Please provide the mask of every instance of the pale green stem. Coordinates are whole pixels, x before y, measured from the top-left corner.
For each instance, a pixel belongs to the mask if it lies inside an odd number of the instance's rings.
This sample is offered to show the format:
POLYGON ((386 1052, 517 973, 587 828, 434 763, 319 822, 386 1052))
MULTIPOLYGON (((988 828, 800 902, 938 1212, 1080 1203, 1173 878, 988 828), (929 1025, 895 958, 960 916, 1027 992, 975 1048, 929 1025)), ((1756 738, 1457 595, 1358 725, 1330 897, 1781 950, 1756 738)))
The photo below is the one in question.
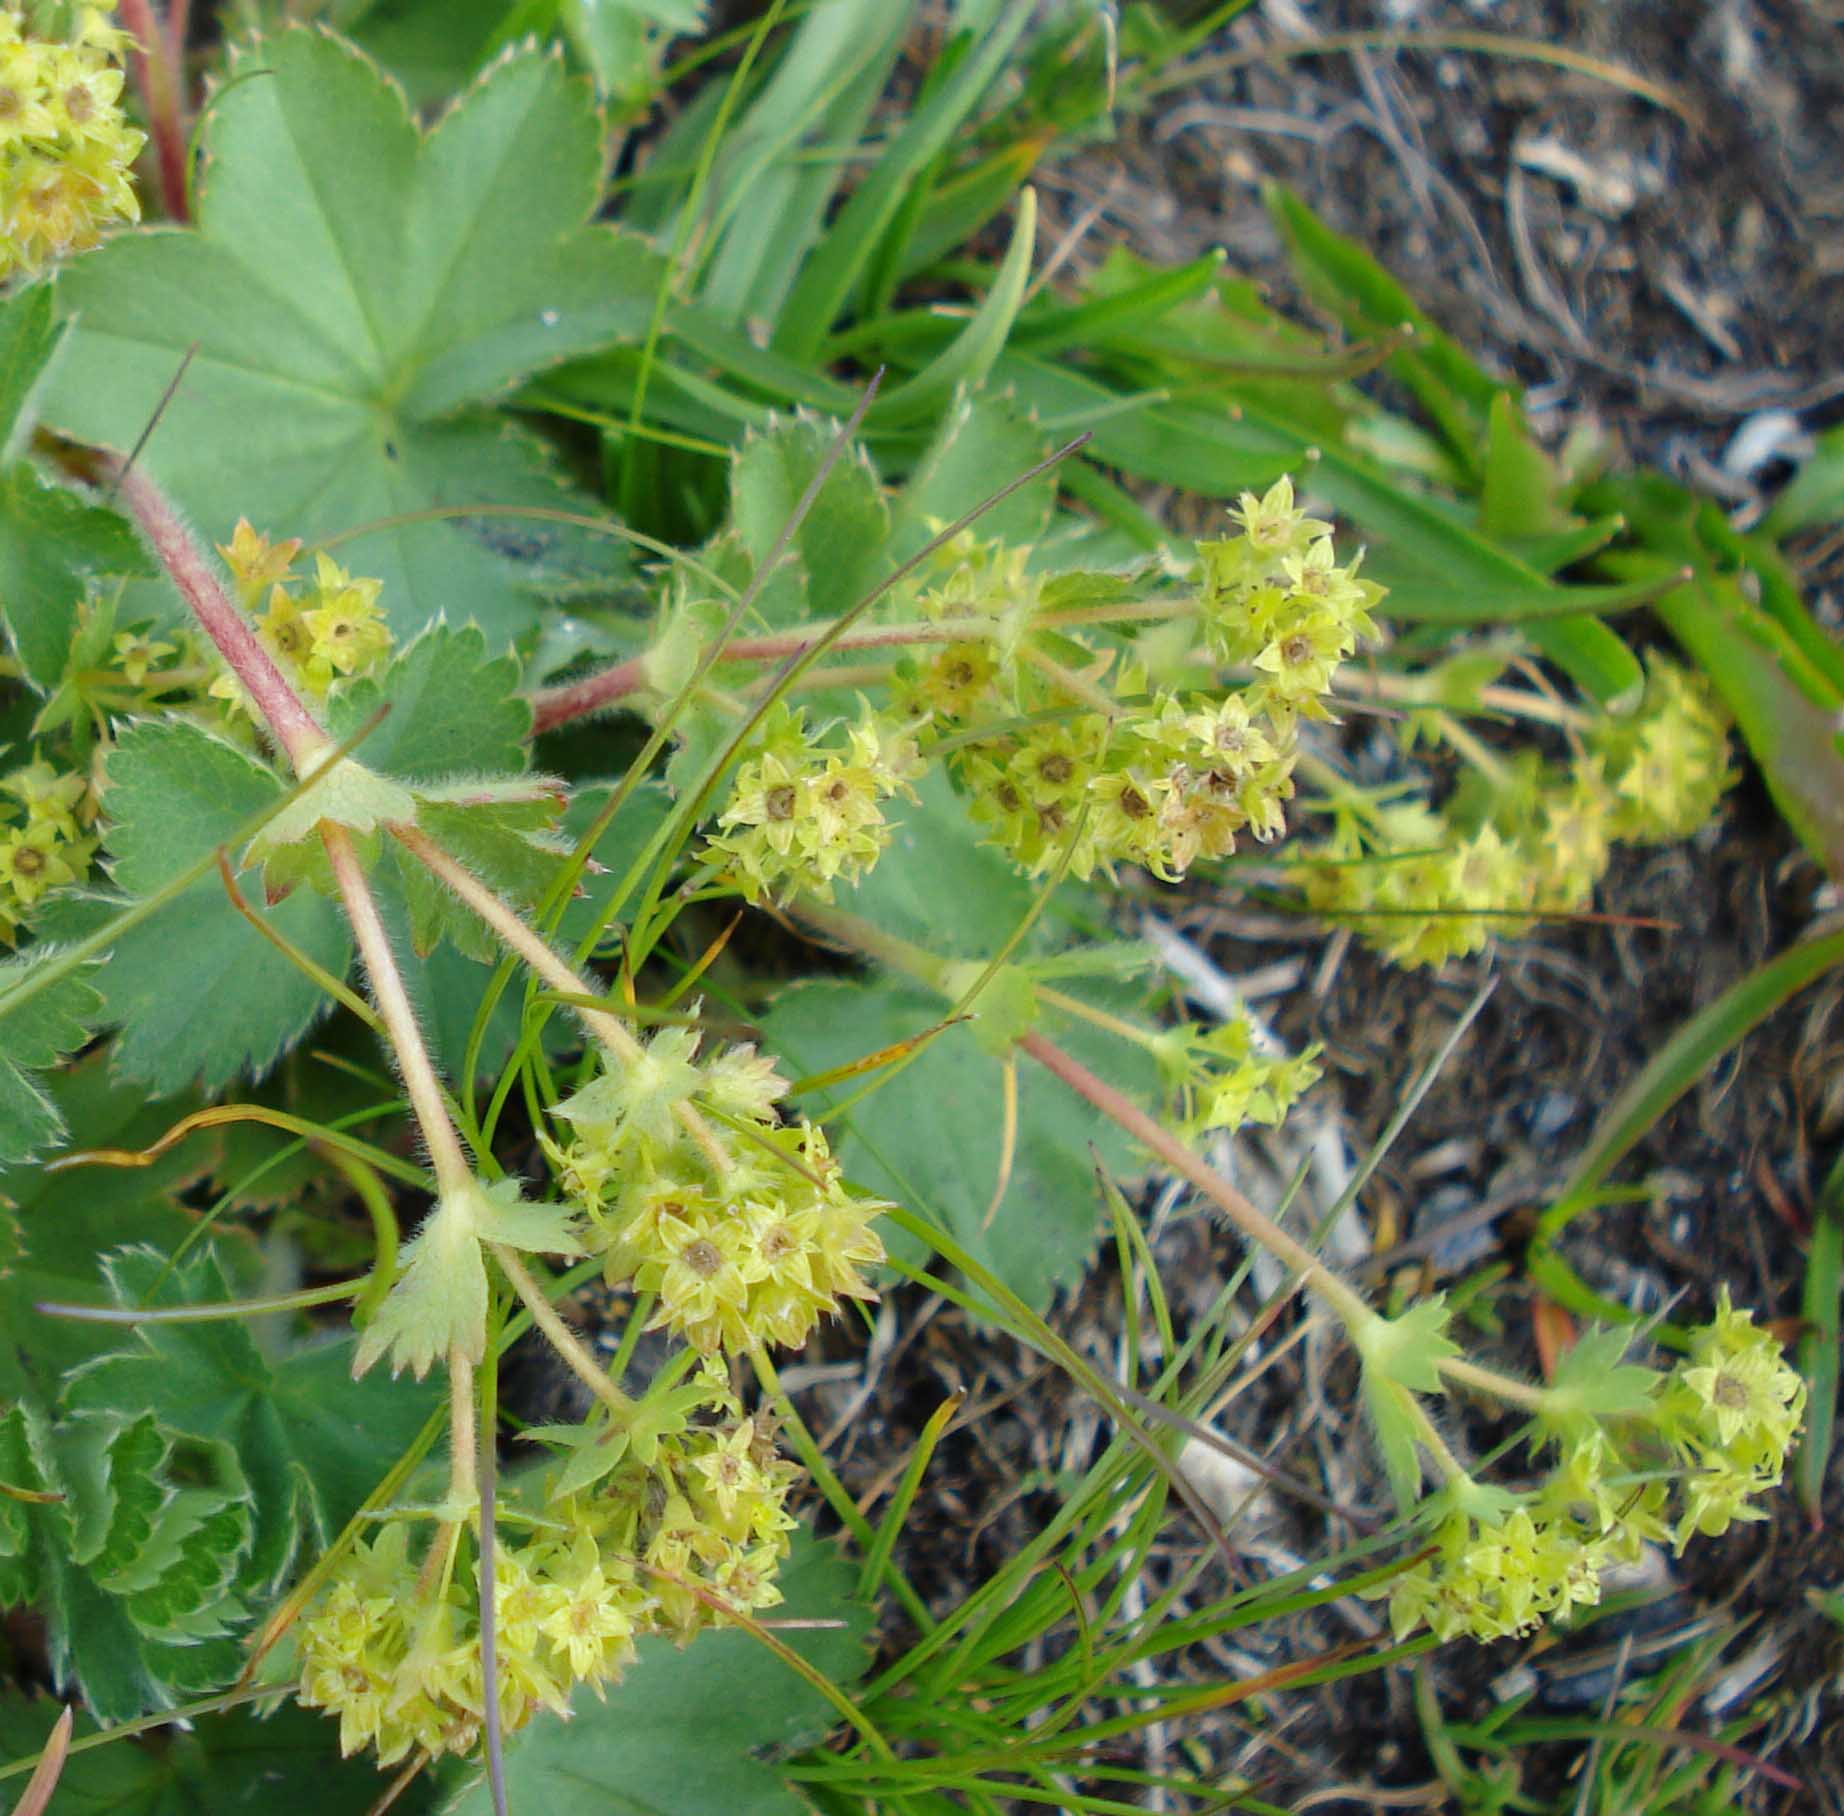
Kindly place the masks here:
MULTIPOLYGON (((1525 689, 1494 685, 1479 688, 1475 697, 1480 709, 1571 730, 1584 730, 1593 723, 1593 716, 1560 700, 1552 700, 1525 689)), ((1437 708, 1442 703, 1429 697, 1429 684, 1423 677, 1380 670, 1368 671, 1348 663, 1338 673, 1336 691, 1349 697, 1366 697, 1417 707, 1437 708)))
POLYGON ((372 997, 398 1063, 407 1094, 429 1152, 440 1197, 471 1187, 474 1173, 444 1103, 441 1086, 423 1039, 387 934, 346 828, 323 820, 318 828, 370 981, 372 997))
MULTIPOLYGON (((593 1038, 619 1063, 632 1063, 645 1057, 644 1047, 628 1027, 612 1013, 587 1006, 581 999, 595 995, 591 985, 549 947, 520 914, 417 827, 402 823, 390 826, 391 835, 484 922, 504 944, 569 1003, 593 1038)), ((729 1172, 732 1159, 693 1104, 682 1102, 674 1106, 678 1120, 723 1178, 729 1172)))
MULTIPOLYGON (((775 662, 803 654, 825 640, 832 650, 847 651, 990 640, 1004 628, 996 617, 984 615, 850 629, 834 635, 836 621, 818 621, 795 632, 729 641, 716 658, 718 663, 775 662)), ((648 652, 534 696, 534 730, 541 732, 611 706, 652 685, 648 652)), ((1044 613, 1032 619, 1032 628, 1053 629, 1085 625, 1167 621, 1196 611, 1193 602, 1097 606, 1044 613)))
POLYGON ((1121 717, 1122 710, 1117 701, 1103 689, 1068 668, 1027 640, 1019 647, 1022 657, 1068 696, 1098 713, 1110 723, 1121 717))
MULTIPOLYGON (((1336 1312, 1353 1334, 1374 1324, 1378 1317, 1359 1293, 1206 1164, 1189 1147, 1124 1095, 1036 1032, 1026 1032, 1016 1044, 1213 1201, 1238 1229, 1289 1267, 1336 1312)), ((922 949, 838 909, 800 901, 799 917, 850 946, 948 995, 946 980, 957 968, 922 949)))
POLYGON ((1415 1426, 1418 1439, 1435 1460, 1448 1483, 1459 1483, 1470 1479, 1469 1474, 1443 1439, 1417 1396, 1409 1390, 1391 1382, 1402 1407, 1415 1426))
POLYGON ((449 1357, 450 1441, 449 1499, 457 1506, 471 1507, 478 1498, 476 1460, 478 1441, 476 1427, 474 1370, 463 1348, 458 1345, 451 1348, 449 1357))
POLYGON ((1034 993, 1039 1000, 1149 1051, 1156 1051, 1159 1044, 1156 1037, 1128 1022, 1044 984, 1039 983, 1034 986, 1034 993))
POLYGON ((1503 787, 1509 779, 1505 764, 1451 713, 1442 711, 1438 716, 1441 734, 1454 750, 1477 768, 1496 786, 1503 787))
POLYGON ((1438 1366, 1442 1375, 1455 1382, 1468 1386, 1489 1397, 1534 1412, 1544 1411, 1551 1404, 1551 1397, 1545 1390, 1503 1375, 1458 1357, 1440 1359, 1438 1366))
POLYGON ((489 1244, 493 1256, 531 1316, 563 1361, 624 1425, 633 1411, 633 1402, 614 1383, 592 1355, 560 1317, 514 1251, 500 1244, 489 1244))
MULTIPOLYGON (((377 907, 346 828, 322 820, 319 831, 370 980, 373 1000, 383 1023, 432 1162, 439 1198, 432 1217, 444 1216, 441 1200, 472 1187, 473 1173, 443 1099, 440 1083, 422 1036, 377 907)), ((474 1370, 463 1349, 457 1345, 450 1352, 450 1499, 460 1505, 471 1505, 477 1496, 474 1370)))

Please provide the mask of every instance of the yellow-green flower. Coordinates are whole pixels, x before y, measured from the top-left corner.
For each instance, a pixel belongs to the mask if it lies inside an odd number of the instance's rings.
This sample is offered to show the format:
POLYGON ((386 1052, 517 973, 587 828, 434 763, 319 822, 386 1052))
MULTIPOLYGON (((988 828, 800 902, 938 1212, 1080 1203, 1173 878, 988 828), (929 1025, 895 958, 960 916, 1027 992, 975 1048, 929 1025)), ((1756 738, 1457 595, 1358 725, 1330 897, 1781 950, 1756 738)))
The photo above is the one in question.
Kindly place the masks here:
POLYGON ((79 881, 87 868, 87 851, 80 845, 67 842, 54 824, 42 822, 0 832, 0 890, 21 906, 30 909, 47 891, 79 881))
POLYGON ((301 665, 302 675, 318 691, 324 691, 337 678, 367 673, 391 653, 392 637, 379 604, 382 581, 370 578, 354 579, 323 553, 316 558, 315 591, 302 613, 310 638, 309 652, 301 665))

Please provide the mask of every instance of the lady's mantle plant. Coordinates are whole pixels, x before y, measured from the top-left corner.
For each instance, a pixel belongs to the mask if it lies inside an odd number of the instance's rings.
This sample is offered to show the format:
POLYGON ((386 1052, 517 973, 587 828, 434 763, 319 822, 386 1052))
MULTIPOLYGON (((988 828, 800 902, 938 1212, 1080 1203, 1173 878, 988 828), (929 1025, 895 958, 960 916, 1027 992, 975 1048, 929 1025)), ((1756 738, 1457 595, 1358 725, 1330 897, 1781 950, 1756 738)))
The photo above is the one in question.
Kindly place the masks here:
MULTIPOLYGON (((27 943, 0 995, 10 1040, 0 1093, 17 1154, 53 1140, 58 1112, 32 1080, 109 1024, 126 1071, 165 1090, 263 1069, 337 997, 383 1042, 427 1165, 317 1129, 366 1196, 384 1170, 429 1200, 402 1254, 384 1204, 374 1273, 337 1289, 357 1301, 354 1374, 445 1379, 448 1475, 436 1500, 414 1503, 396 1480, 311 1565, 263 1628, 251 1670, 288 1638, 287 1682, 386 1765, 470 1751, 617 1678, 641 1636, 750 1624, 776 1604, 797 1475, 737 1381, 873 1290, 883 1217, 918 1231, 908 1208, 856 1187, 770 1057, 705 1025, 690 978, 643 1003, 674 922, 711 901, 759 905, 939 998, 939 1021, 872 1059, 894 1072, 946 1024, 969 1015, 1013 1095, 1026 1060, 1180 1176, 1295 1273, 1347 1330, 1413 1548, 1387 1591, 1395 1630, 1500 1637, 1595 1601, 1607 1563, 1748 1519, 1780 1476, 1804 1395, 1773 1341, 1727 1301, 1669 1373, 1623 1363, 1620 1339, 1590 1334, 1542 1388, 1494 1374, 1459 1352, 1438 1299, 1389 1319, 1198 1158, 1191 1137, 1282 1119, 1317 1074, 1313 1055, 1270 1051, 1246 1017, 1213 1029, 1144 1027, 1086 987, 1122 966, 1113 949, 1043 952, 1023 939, 1063 882, 1261 862, 1406 964, 1431 964, 1589 900, 1612 840, 1683 836, 1730 779, 1724 728, 1695 681, 1658 662, 1642 709, 1624 719, 1502 687, 1491 706, 1556 727, 1563 761, 1481 743, 1440 673, 1406 675, 1407 737, 1437 739, 1465 770, 1449 797, 1356 783, 1329 728, 1367 676, 1349 659, 1380 641, 1381 592, 1283 480, 1240 498, 1229 532, 1184 561, 1051 569, 1043 549, 981 539, 970 509, 841 615, 753 617, 777 574, 730 529, 662 584, 647 647, 600 668, 577 645, 523 673, 477 629, 426 624, 420 593, 496 599, 495 644, 538 627, 475 547, 400 539, 388 580, 240 523, 213 561, 142 466, 98 460, 187 616, 180 623, 99 586, 65 626, 11 625, 21 673, 45 701, 0 780, 0 930, 27 943), (951 852, 996 852, 1028 891, 1022 929, 978 956, 926 947, 865 910, 920 799, 952 808, 951 852), (467 1045, 443 1072, 413 964, 442 943, 522 968, 529 989, 513 1040, 533 1139, 507 1174, 502 1095, 482 1113, 467 1045), (515 1322, 533 1325, 593 1398, 588 1418, 524 1432, 545 1460, 496 1482, 498 1352, 515 1322), (170 957, 133 944, 165 912, 190 916, 192 964, 243 938, 294 991, 178 1042, 193 1009, 170 957), (592 846, 651 792, 659 757, 677 791, 618 879, 597 886, 579 954, 620 924, 620 983, 607 995, 551 942, 592 846), (1441 1431, 1429 1402, 1460 1389, 1525 1413, 1544 1480, 1522 1489, 1480 1479, 1441 1431), (530 734, 631 707, 643 755, 613 791, 582 792, 527 768, 530 734), (556 1310, 540 1256, 601 1275, 632 1307, 612 1365, 587 1350, 556 1310), (1118 1040, 1158 1074, 1162 1115, 1050 1038, 1062 1026, 1118 1040), (1329 818, 1327 838, 1284 851, 1304 812, 1329 818), (101 854, 131 902, 87 890, 101 854), (633 1367, 645 1331, 666 1339, 644 1382, 633 1367), (544 1025, 561 1007, 579 1024, 574 1047, 544 1025), (204 854, 174 861, 168 821, 204 854), (369 1000, 346 988, 356 948, 369 1000)), ((430 201, 492 123, 593 115, 546 59, 512 56, 426 140, 337 41, 289 34, 260 81, 219 98, 233 124, 267 106, 357 95, 399 155, 364 209, 424 221, 431 263, 366 313, 363 347, 315 341, 303 367, 337 428, 364 421, 367 485, 397 508, 397 465, 439 475, 462 448, 522 494, 531 472, 465 413, 531 370, 552 326, 558 355, 592 346, 622 308, 620 245, 574 218, 506 224, 534 236, 479 314, 466 232, 430 201)), ((4 39, 17 81, 0 92, 0 141, 36 214, 13 212, 18 261, 75 246, 122 199, 97 173, 133 155, 106 60, 120 45, 98 9, 77 7, 64 36, 4 39), (83 175, 90 214, 51 233, 38 159, 83 175)), ((221 1447, 209 1507, 193 1501, 183 1584, 122 1598, 203 1643, 208 1600, 223 1640, 288 1573, 289 1544, 260 1545, 221 1447), (268 1571, 207 1579, 202 1558, 230 1528, 268 1571)), ((36 1512, 0 1508, 0 1561, 54 1550, 42 1383, 7 1410, 5 1480, 36 1512)), ((270 222, 234 167, 204 191, 199 239, 234 257, 256 296, 270 222)), ((844 437, 802 474, 809 506, 849 470, 877 549, 889 512, 870 466, 839 465, 844 437)), ((110 1459, 152 1481, 179 1452, 151 1419, 107 1432, 110 1459)), ((91 268, 92 333, 127 341, 134 309, 91 268)), ((560 162, 584 197, 598 194, 593 123, 560 162)), ((26 298, 11 328, 50 361, 49 305, 26 298)), ((764 432, 794 468, 817 436, 805 421, 764 432)), ((89 397, 62 424, 101 423, 114 406, 89 397)), ((122 576, 136 563, 113 553, 71 567, 122 576)), ((132 256, 173 257, 167 235, 132 256)))

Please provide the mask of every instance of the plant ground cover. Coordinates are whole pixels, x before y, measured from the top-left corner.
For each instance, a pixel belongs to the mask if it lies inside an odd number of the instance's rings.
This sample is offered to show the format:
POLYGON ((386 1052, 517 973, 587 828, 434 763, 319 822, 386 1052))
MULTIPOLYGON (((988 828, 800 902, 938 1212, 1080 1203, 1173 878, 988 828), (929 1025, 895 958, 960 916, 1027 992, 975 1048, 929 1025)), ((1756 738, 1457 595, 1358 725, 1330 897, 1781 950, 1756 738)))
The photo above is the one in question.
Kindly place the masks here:
MULTIPOLYGON (((1201 70, 1074 168, 1049 209, 1159 261, 1182 261, 1217 243, 1286 305, 1314 310, 1261 204, 1261 184, 1280 180, 1386 261, 1433 314, 1494 369, 1524 378, 1552 443, 1591 423, 1626 452, 1714 489, 1744 521, 1763 512, 1787 472, 1788 430, 1807 436, 1836 420, 1839 393, 1829 293, 1843 211, 1837 105, 1844 74, 1835 8, 1749 4, 1701 9, 1507 0, 1486 10, 1447 0, 1390 8, 1322 1, 1261 6, 1211 43, 1201 70), (1463 48, 1481 30, 1594 57, 1683 98, 1693 120, 1536 60, 1463 48), (1324 53, 1272 61, 1258 52, 1284 42, 1326 43, 1324 53), (1437 47, 1418 52, 1390 45, 1390 34, 1426 34, 1437 47)), ((1763 794, 1745 786, 1695 848, 1617 859, 1601 906, 1670 928, 1550 930, 1500 963, 1497 992, 1385 1163, 1397 1207, 1390 1226, 1419 1262, 1435 1220, 1492 1214, 1492 1240, 1464 1238, 1467 1267, 1517 1255, 1521 1222, 1594 1117, 1685 1017, 1798 933, 1824 899, 1763 794)), ((1746 1278, 1754 1302, 1798 1311, 1810 1216, 1840 1119, 1837 989, 1827 984, 1764 1023, 1638 1150, 1670 1191, 1582 1238, 1584 1266, 1606 1284, 1667 1296, 1746 1278)), ((1328 967, 1322 942, 1263 915, 1202 899, 1176 922, 1230 973, 1295 977, 1308 984, 1275 998, 1275 1024, 1291 1044, 1324 1039, 1360 1152, 1388 1121, 1404 1077, 1432 1052, 1480 977, 1456 966, 1436 1001, 1400 989, 1373 957, 1354 948, 1328 967)), ((1809 1599, 1844 1573, 1844 1478, 1833 1463, 1817 1526, 1796 1501, 1691 1572, 1696 1600, 1753 1623, 1737 1650, 1763 1638, 1790 1748, 1825 1808, 1844 1808, 1836 1631, 1809 1599)), ((1364 1678, 1317 1692, 1314 1718, 1289 1731, 1299 1794, 1345 1784, 1351 1807, 1381 1807, 1368 1790, 1430 1783, 1424 1732, 1405 1684, 1386 1699, 1364 1678)), ((1844 542, 1823 526, 1794 543, 1806 596, 1833 630, 1844 624, 1844 542)), ((1444 1705, 1476 1714, 1492 1707, 1499 1658, 1448 1653, 1434 1666, 1444 1705)), ((1251 1442, 1283 1414, 1298 1378, 1227 1429, 1251 1442)), ((1756 1784, 1745 1807, 1796 1809, 1803 1795, 1756 1784)), ((1552 1748, 1548 1771, 1579 1772, 1582 1742, 1552 1748)), ((1529 1323, 1507 1340, 1528 1354, 1529 1323)))
MULTIPOLYGON (((1212 1718, 1140 1723, 1012 1804, 995 1781, 972 1806, 931 1799, 913 1807, 1027 1807, 1117 1795, 1136 1807, 1202 1807, 1188 1787, 1245 1785, 1267 1807, 1383 1806, 1402 1796, 1496 1808, 1489 1769, 1507 1744, 1540 1808, 1776 1808, 1786 1788, 1750 1769, 1711 1791, 1709 1758, 1673 1745, 1674 1730, 1714 1734, 1724 1714, 1759 1709, 1744 1742, 1830 1795, 1832 1707, 1819 1700, 1836 1668, 1836 1631, 1805 1593, 1837 1585, 1835 1466, 1826 1500, 1834 1517, 1814 1545, 1790 1495, 1774 1503, 1775 1518, 1686 1553, 1678 1620, 1680 1677, 1659 1689, 1646 1742, 1591 1741, 1580 1725, 1654 1664, 1646 1642, 1614 1643, 1613 1674, 1492 1729, 1496 1682, 1530 1647, 1433 1652, 1418 1665, 1316 1687, 1284 1687, 1289 1668, 1382 1631, 1381 1607, 1348 1598, 1205 1639, 1142 1672, 1142 1686, 1256 1681, 1212 1718), (1704 1691, 1737 1657, 1764 1643, 1768 1669, 1718 1709, 1704 1691), (1677 1788, 1648 1781, 1701 1765, 1705 1776, 1677 1788), (1122 1791, 1136 1770, 1171 1782, 1122 1791), (1542 1745, 1544 1719, 1576 1726, 1542 1745)), ((1474 1353, 1527 1371, 1558 1328, 1523 1281, 1489 1276, 1524 1253, 1529 1214, 1543 1205, 1600 1107, 1699 1005, 1807 928, 1818 878, 1755 784, 1732 798, 1698 844, 1616 857, 1597 902, 1617 923, 1547 930, 1499 951, 1494 994, 1439 1072, 1365 1198, 1362 1239, 1345 1253, 1386 1303, 1455 1284, 1471 1292, 1474 1353), (1425 1268, 1437 1220, 1465 1225, 1425 1268), (1451 1245, 1470 1233, 1484 1246, 1462 1261, 1451 1245)), ((1057 1369, 946 1299, 892 1290, 875 1319, 868 1358, 847 1326, 783 1367, 783 1377, 853 1496, 874 1512, 915 1486, 895 1559, 925 1606, 939 1616, 1029 1549, 1108 1436, 1108 1421, 1057 1369), (958 1389, 969 1397, 945 1437, 930 1422, 958 1389), (903 1471, 935 1446, 914 1485, 903 1471)), ((1560 1245, 1581 1278, 1604 1293, 1692 1294, 1686 1317, 1706 1311, 1719 1278, 1767 1317, 1797 1310, 1807 1222, 1836 1117, 1826 1032, 1836 995, 1822 984, 1730 1056, 1641 1148, 1631 1176, 1664 1177, 1663 1196, 1574 1224, 1560 1245)), ((1361 1154, 1393 1114, 1408 1079, 1440 1050, 1485 973, 1476 962, 1452 964, 1432 989, 1261 904, 1193 883, 1178 892, 1132 889, 1121 905, 1123 932, 1147 909, 1190 945, 1171 954, 1207 1015, 1223 972, 1244 980, 1292 1048, 1323 1040, 1329 1073, 1312 1110, 1361 1154)), ((1356 1408, 1354 1360, 1320 1333, 1282 1347, 1212 1421, 1339 1505, 1383 1509, 1389 1497, 1356 1408)), ((1191 1448, 1185 1463, 1256 1576, 1283 1574, 1345 1541, 1350 1532, 1273 1488, 1248 1510, 1249 1477, 1206 1468, 1191 1448)), ((1243 1248, 1157 1180, 1137 1208, 1181 1326, 1208 1321, 1216 1288, 1243 1261, 1243 1248)), ((1125 1273, 1104 1254, 1094 1274, 1057 1298, 1052 1326, 1107 1377, 1145 1340, 1149 1300, 1123 1320, 1125 1273)), ((1183 1519, 1156 1536, 1129 1593, 1144 1605, 1209 1558, 1183 1519)), ((1212 1155, 1257 1195, 1267 1153, 1283 1177, 1300 1163, 1310 1117, 1274 1137, 1247 1134, 1212 1155)), ((538 1423, 557 1419, 554 1371, 533 1360, 504 1382, 507 1409, 538 1423)), ((738 932, 745 974, 770 977, 799 959, 767 928, 738 932)), ((1028 1676, 1066 1664, 1077 1622, 1026 1641, 1016 1668, 1028 1676)), ((905 1615, 885 1609, 883 1661, 916 1637, 905 1615)), ((1475 1455, 1508 1430, 1473 1414, 1465 1425, 1475 1455)), ((1184 101, 1177 88, 1140 118, 1155 136, 1184 101)), ((1541 1646, 1533 1665, 1545 1693, 1570 1674, 1541 1646)), ((828 1796, 824 1753, 796 1764, 815 1796, 828 1796)), ((1309 1170, 1307 1202, 1327 1210, 1337 1191, 1309 1170)), ((1824 567, 1809 569, 1816 609, 1825 609, 1824 567)), ((810 1713, 763 1738, 812 1730, 810 1713)), ((1179 1594, 1165 1614, 1176 1625, 1191 1605, 1179 1594)), ((532 1777, 526 1797, 560 1794, 532 1777)))

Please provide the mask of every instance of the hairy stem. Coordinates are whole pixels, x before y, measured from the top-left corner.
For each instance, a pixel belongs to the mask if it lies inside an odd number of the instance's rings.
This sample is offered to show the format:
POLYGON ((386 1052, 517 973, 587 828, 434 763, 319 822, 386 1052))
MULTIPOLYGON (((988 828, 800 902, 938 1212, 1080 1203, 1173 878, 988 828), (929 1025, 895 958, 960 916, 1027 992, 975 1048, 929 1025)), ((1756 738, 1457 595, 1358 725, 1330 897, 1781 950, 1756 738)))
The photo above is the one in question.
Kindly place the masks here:
POLYGON ((1551 1404, 1551 1397, 1543 1389, 1507 1376, 1458 1357, 1444 1357, 1437 1364, 1441 1374, 1453 1382, 1470 1387, 1490 1398, 1534 1412, 1542 1411, 1551 1404))
POLYGON ((1442 1437, 1418 1396, 1393 1381, 1389 1385, 1394 1389, 1402 1407, 1414 1426, 1418 1440, 1434 1459, 1446 1483, 1455 1484, 1469 1480, 1468 1473, 1442 1437))
MULTIPOLYGON (((484 922, 503 943, 559 994, 579 998, 596 994, 590 983, 554 952, 513 907, 488 888, 422 830, 409 824, 392 824, 391 835, 484 922)), ((575 1002, 571 1006, 590 1034, 616 1061, 630 1063, 645 1056, 642 1044, 618 1016, 575 1002)), ((695 1106, 682 1102, 674 1107, 681 1125, 712 1161, 720 1177, 728 1173, 731 1158, 695 1106)))
MULTIPOLYGON (((1002 627, 995 617, 984 615, 847 629, 835 635, 836 621, 820 621, 789 633, 731 640, 718 652, 717 663, 772 663, 803 654, 825 640, 833 652, 988 640, 998 636, 1002 627)), ((646 653, 533 696, 535 734, 615 705, 651 684, 646 653)), ((1187 614, 1195 609, 1189 602, 1076 608, 1034 616, 1033 628, 1056 629, 1091 623, 1160 621, 1187 614)))
POLYGON ((299 774, 334 746, 281 673, 174 508, 155 483, 137 466, 119 475, 119 493, 160 563, 289 758, 299 774))
POLYGON ((1206 1195, 1242 1233, 1288 1266, 1355 1331, 1369 1326, 1377 1316, 1360 1294, 1332 1271, 1319 1258, 1227 1182, 1188 1147, 1124 1095, 1035 1031, 1025 1033, 1017 1044, 1084 1099, 1155 1154, 1168 1167, 1206 1195))
POLYGON ((449 1500, 459 1507, 471 1507, 478 1499, 476 1410, 474 1368, 463 1349, 456 1345, 449 1354, 450 1467, 449 1500))
MULTIPOLYGON (((1021 1036, 1017 1045, 1211 1199, 1238 1229, 1292 1269, 1356 1332, 1373 1324, 1378 1316, 1359 1293, 1212 1169, 1184 1143, 1126 1097, 1034 1030, 1021 1036)), ((846 945, 952 997, 956 967, 912 944, 838 909, 813 904, 803 899, 796 910, 802 920, 846 945)))
POLYGON ((123 25, 137 41, 138 48, 129 53, 130 73, 143 104, 155 150, 162 206, 169 219, 183 224, 189 220, 186 186, 186 138, 183 91, 183 52, 188 10, 186 0, 174 0, 168 29, 162 29, 149 0, 119 0, 123 25))
POLYGON ((429 1152, 439 1194, 446 1195, 470 1187, 474 1175, 444 1102, 440 1083, 417 1024, 415 1014, 374 899, 346 828, 323 821, 318 828, 370 981, 372 997, 400 1069, 407 1094, 429 1152))
POLYGON ((533 1319, 561 1359, 623 1423, 632 1414, 633 1401, 618 1388, 601 1365, 564 1322, 514 1251, 500 1244, 490 1244, 492 1254, 533 1319))

